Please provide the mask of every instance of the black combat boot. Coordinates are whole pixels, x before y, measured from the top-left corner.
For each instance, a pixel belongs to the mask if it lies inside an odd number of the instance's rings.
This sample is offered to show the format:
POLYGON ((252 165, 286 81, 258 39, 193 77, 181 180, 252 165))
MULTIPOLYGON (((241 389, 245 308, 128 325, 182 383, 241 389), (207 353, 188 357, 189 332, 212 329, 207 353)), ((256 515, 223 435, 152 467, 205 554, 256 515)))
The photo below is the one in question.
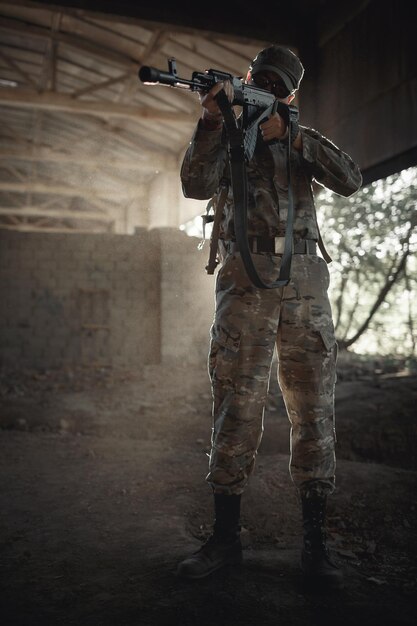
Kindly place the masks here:
POLYGON ((302 496, 302 505, 303 527, 304 532, 303 545, 301 559, 301 565, 303 576, 305 586, 319 590, 324 589, 341 589, 343 586, 343 573, 331 560, 326 544, 325 526, 326 508, 326 496, 310 495, 310 497, 302 496))
POLYGON ((213 533, 202 547, 197 551, 180 563, 177 569, 177 575, 187 578, 195 579, 202 578, 222 567, 231 564, 238 564, 242 562, 242 548, 240 538, 240 527, 239 523, 241 495, 214 494, 215 520, 213 533))

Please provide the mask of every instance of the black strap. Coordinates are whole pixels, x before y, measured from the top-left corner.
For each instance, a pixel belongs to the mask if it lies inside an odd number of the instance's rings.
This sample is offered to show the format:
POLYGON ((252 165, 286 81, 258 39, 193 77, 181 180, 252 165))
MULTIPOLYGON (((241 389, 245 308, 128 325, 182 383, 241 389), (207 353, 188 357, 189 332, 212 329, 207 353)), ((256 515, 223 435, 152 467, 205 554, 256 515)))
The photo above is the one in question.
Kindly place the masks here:
MULTIPOLYGON (((284 248, 279 275, 277 279, 271 283, 265 283, 258 274, 252 259, 248 241, 247 226, 247 175, 245 161, 245 153, 243 129, 239 127, 238 121, 233 111, 232 106, 223 89, 216 96, 218 105, 223 115, 225 125, 228 136, 232 186, 234 199, 235 215, 235 231, 236 239, 244 266, 251 281, 256 287, 263 289, 279 288, 289 284, 293 249, 293 233, 294 211, 290 161, 291 153, 291 140, 288 140, 287 174, 288 178, 288 214, 284 248)), ((288 137, 291 138, 291 114, 288 118, 288 137)))

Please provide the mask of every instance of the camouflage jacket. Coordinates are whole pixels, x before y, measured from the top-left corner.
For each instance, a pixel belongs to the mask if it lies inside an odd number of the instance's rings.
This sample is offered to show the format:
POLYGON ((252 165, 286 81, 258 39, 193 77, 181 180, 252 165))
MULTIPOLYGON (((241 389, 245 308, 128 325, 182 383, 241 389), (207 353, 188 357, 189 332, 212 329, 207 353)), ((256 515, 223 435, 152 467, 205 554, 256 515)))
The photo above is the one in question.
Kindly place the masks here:
MULTIPOLYGON (((360 170, 348 155, 337 148, 333 143, 311 128, 300 126, 303 146, 301 152, 292 148, 291 175, 294 199, 294 239, 318 239, 318 229, 312 187, 313 179, 340 195, 348 196, 358 190, 362 182, 360 170)), ((267 146, 260 137, 257 144, 253 158, 247 166, 248 184, 248 234, 262 236, 281 236, 285 234, 288 206, 288 192, 287 169, 288 147, 287 142, 281 140, 267 146)), ((214 195, 222 178, 230 179, 226 137, 222 130, 204 130, 198 125, 187 150, 181 167, 181 179, 184 196, 197 199, 209 199, 214 195)), ((233 194, 230 186, 220 230, 220 238, 234 240, 233 194)))

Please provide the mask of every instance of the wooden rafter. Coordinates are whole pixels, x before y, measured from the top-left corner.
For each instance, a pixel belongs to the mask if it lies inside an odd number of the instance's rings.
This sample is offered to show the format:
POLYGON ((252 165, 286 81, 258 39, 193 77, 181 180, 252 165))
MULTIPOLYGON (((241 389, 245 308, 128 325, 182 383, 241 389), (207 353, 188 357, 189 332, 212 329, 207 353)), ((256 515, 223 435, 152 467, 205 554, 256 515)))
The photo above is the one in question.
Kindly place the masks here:
POLYGON ((0 222, 0 229, 15 230, 25 232, 39 232, 60 233, 64 232, 79 233, 83 233, 87 234, 109 232, 109 225, 113 224, 110 222, 107 224, 103 223, 103 227, 99 228, 96 227, 72 228, 68 225, 64 225, 53 227, 38 227, 32 224, 21 222, 13 225, 0 222))
POLYGON ((91 188, 73 187, 69 187, 64 185, 52 184, 37 182, 24 183, 8 182, 0 182, 0 191, 5 191, 18 193, 47 194, 51 194, 74 197, 75 196, 80 196, 87 199, 94 198, 106 198, 116 200, 136 195, 138 197, 143 194, 144 188, 141 184, 127 188, 114 190, 92 190, 91 188))
POLYGON ((26 175, 19 171, 16 167, 9 163, 4 163, 3 165, 2 163, 2 168, 23 183, 26 179, 26 175))
POLYGON ((0 88, 0 103, 4 122, 0 135, 7 138, 0 148, 0 165, 5 180, 0 184, 1 202, 0 221, 24 230, 71 231, 71 223, 83 232, 102 232, 115 226, 118 232, 131 232, 136 222, 146 223, 150 184, 157 171, 178 171, 182 155, 201 110, 197 98, 178 90, 149 88, 138 81, 137 71, 141 64, 166 66, 166 57, 177 54, 182 73, 186 77, 193 70, 211 66, 237 72, 243 39, 235 38, 235 45, 228 49, 219 40, 219 34, 200 33, 197 41, 192 30, 120 17, 111 18, 95 12, 86 12, 46 3, 38 14, 36 3, 15 0, 18 9, 10 2, 2 13, 11 17, 0 17, 0 30, 5 34, 1 49, 20 69, 2 61, 5 80, 15 80, 17 88, 0 88), (21 171, 27 178, 16 177, 21 171), (103 225, 94 224, 99 218, 103 225))
POLYGON ((105 213, 96 211, 64 210, 55 210, 49 209, 47 210, 42 207, 32 206, 28 207, 26 206, 21 208, 11 207, 0 207, 0 215, 13 215, 17 217, 25 216, 26 217, 44 217, 49 219, 53 218, 64 219, 101 220, 106 222, 111 221, 115 218, 114 217, 105 213))
POLYGON ((0 17, 0 29, 25 34, 25 36, 34 37, 42 39, 52 39, 57 42, 71 47, 95 57, 101 62, 105 61, 111 65, 122 69, 135 68, 142 62, 139 56, 135 59, 128 57, 122 53, 111 49, 79 36, 65 33, 52 31, 48 28, 30 23, 21 20, 10 18, 0 17))
POLYGON ((84 95, 100 90, 119 83, 124 81, 131 76, 131 72, 125 72, 118 76, 99 83, 94 84, 84 88, 74 91, 70 94, 72 98, 77 98, 84 95))
POLYGON ((22 69, 16 61, 3 51, 0 50, 0 58, 10 67, 15 71, 16 71, 21 78, 35 89, 38 89, 38 85, 27 72, 22 69))
POLYGON ((138 107, 104 101, 83 101, 75 100, 67 95, 50 92, 38 93, 34 90, 4 88, 0 90, 0 103, 6 106, 16 106, 24 108, 33 108, 56 111, 65 111, 66 113, 83 114, 107 118, 114 117, 123 117, 138 120, 173 121, 187 123, 193 123, 192 117, 188 114, 175 111, 168 111, 158 110, 148 107, 138 107))
POLYGON ((134 170, 146 172, 158 170, 175 169, 177 165, 175 158, 162 153, 148 154, 145 158, 139 154, 130 160, 117 158, 113 159, 107 159, 99 156, 87 157, 82 154, 72 153, 65 153, 60 151, 47 148, 40 148, 35 152, 31 152, 32 143, 27 141, 28 151, 24 149, 6 148, 0 148, 0 161, 16 160, 61 163, 73 163, 78 164, 84 167, 110 167, 116 169, 134 170))

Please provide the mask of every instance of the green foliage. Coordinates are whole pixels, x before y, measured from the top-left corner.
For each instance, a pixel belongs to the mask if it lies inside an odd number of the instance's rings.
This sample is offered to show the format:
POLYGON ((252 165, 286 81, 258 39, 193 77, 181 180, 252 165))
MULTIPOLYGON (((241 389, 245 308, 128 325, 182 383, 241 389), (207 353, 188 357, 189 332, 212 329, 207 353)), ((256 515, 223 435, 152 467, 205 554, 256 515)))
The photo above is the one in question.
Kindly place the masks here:
POLYGON ((370 320, 369 325, 353 345, 353 349, 363 353, 415 355, 416 346, 417 312, 413 296, 416 290, 417 274, 416 250, 417 246, 417 235, 415 231, 417 199, 417 168, 410 168, 386 179, 377 181, 365 187, 349 198, 344 198, 324 189, 317 196, 318 217, 323 239, 333 260, 329 268, 332 277, 330 292, 338 339, 342 344, 354 336, 367 319, 383 288, 399 267, 400 271, 397 279, 370 320), (400 266, 400 261, 409 248, 404 269, 400 266))

